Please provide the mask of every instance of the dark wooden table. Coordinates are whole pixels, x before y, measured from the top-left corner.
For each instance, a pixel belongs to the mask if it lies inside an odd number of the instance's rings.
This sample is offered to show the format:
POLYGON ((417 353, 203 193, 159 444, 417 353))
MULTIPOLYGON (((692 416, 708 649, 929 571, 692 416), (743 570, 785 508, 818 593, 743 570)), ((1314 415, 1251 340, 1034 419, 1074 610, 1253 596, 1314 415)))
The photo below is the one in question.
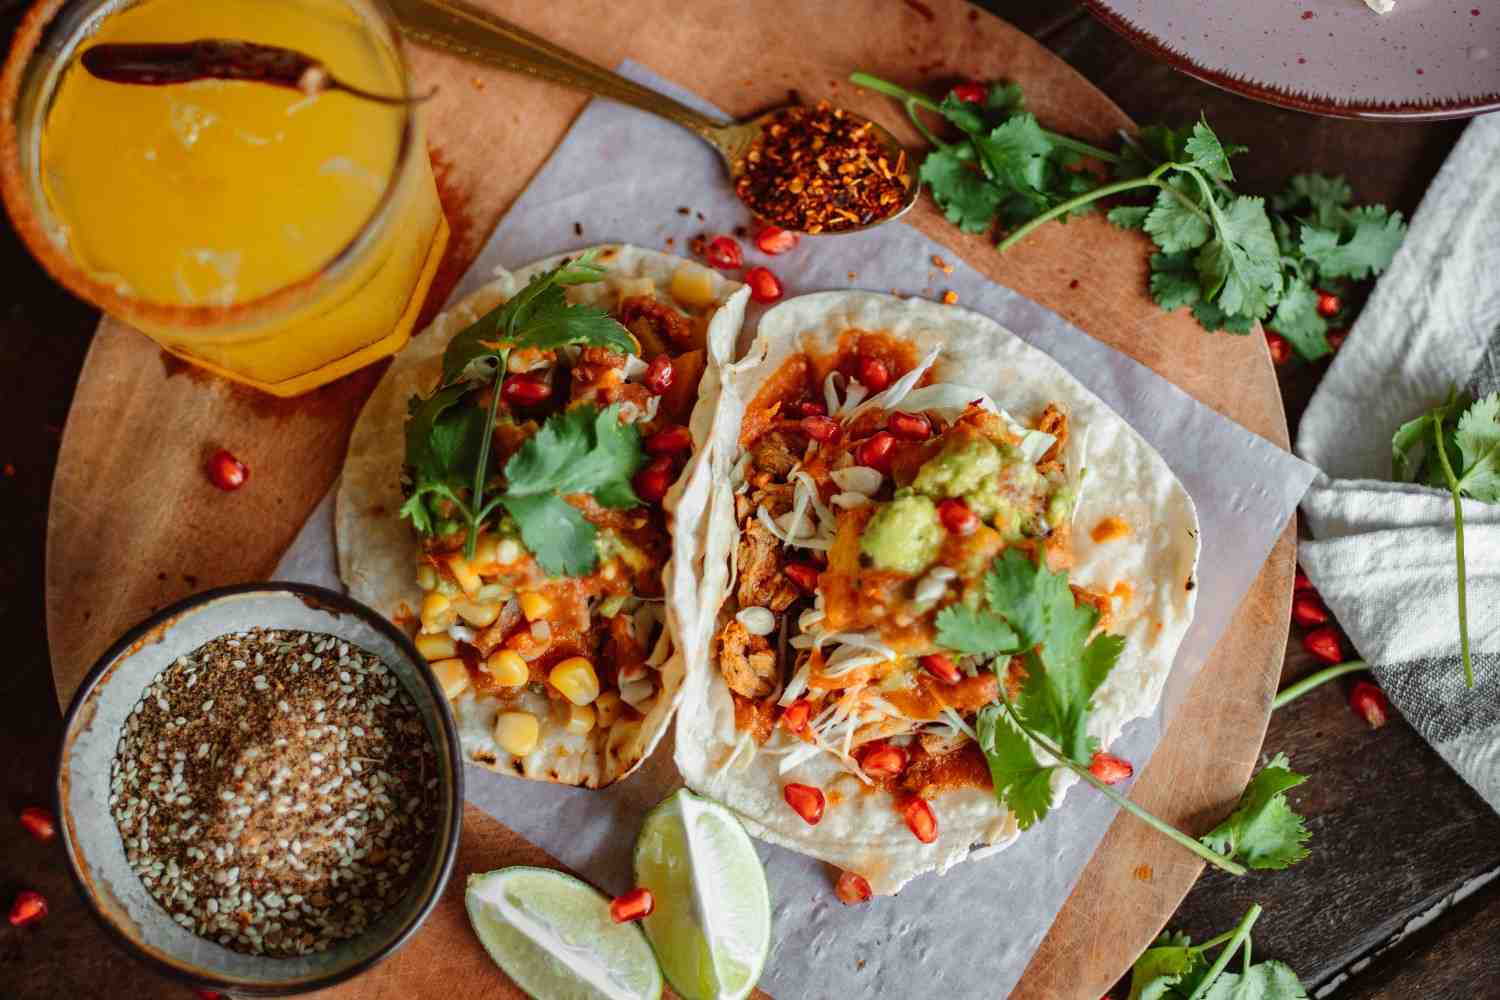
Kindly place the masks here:
MULTIPOLYGON (((1472 892, 1472 885, 1500 872, 1500 817, 1488 808, 1399 717, 1373 733, 1345 707, 1346 688, 1331 684, 1275 714, 1266 738, 1265 753, 1284 751, 1311 780, 1291 795, 1313 828, 1312 857, 1291 870, 1234 880, 1211 873, 1201 878, 1172 923, 1200 939, 1231 927, 1253 901, 1266 907, 1255 934, 1256 954, 1288 961, 1315 992, 1336 986, 1339 998, 1500 998, 1500 878, 1472 892)), ((0 544, 0 630, 7 654, 0 670, 0 725, 6 757, 0 764, 0 904, 25 887, 43 892, 52 910, 44 923, 21 930, 0 925, 0 998, 188 996, 188 991, 159 979, 118 950, 91 919, 69 883, 58 844, 36 844, 12 819, 25 805, 48 802, 60 725, 45 637, 42 578, 48 498, 61 430, 97 314, 52 284, 25 252, 7 223, 0 232, 0 272, 6 293, 0 320, 0 414, 0 522, 9 525, 0 544)), ((1270 193, 1294 173, 1312 170, 1346 175, 1360 199, 1382 201, 1410 213, 1463 127, 1460 123, 1421 125, 1369 124, 1313 118, 1258 105, 1198 83, 1148 59, 1064 0, 990 0, 986 5, 1043 41, 1119 103, 1136 121, 1186 121, 1205 111, 1221 134, 1253 150, 1235 163, 1243 189, 1270 193)), ((1293 428, 1322 371, 1318 365, 1284 371, 1282 389, 1293 428)), ((1296 641, 1290 642, 1283 677, 1291 680, 1312 668, 1296 641)), ((0 0, 0 34, 9 39, 25 4, 0 0)))

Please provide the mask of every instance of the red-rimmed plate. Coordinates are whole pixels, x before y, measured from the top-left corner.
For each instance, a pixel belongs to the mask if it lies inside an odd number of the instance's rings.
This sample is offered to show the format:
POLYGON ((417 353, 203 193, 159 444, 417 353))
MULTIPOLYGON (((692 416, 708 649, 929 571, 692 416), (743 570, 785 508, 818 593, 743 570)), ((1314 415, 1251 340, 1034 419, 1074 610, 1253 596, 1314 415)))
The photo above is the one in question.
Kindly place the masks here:
POLYGON ((1500 0, 1398 0, 1392 13, 1378 15, 1361 0, 1238 0, 1228 3, 1193 0, 1083 0, 1084 5, 1106 24, 1146 50, 1193 77, 1252 98, 1288 108, 1341 117, 1418 120, 1463 117, 1500 109, 1500 0))

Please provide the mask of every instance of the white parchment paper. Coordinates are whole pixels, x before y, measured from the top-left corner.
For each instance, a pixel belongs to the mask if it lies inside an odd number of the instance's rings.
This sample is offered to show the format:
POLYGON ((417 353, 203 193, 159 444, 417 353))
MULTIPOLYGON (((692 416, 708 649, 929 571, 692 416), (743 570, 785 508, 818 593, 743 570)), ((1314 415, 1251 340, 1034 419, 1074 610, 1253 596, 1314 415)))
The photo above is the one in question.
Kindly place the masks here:
MULTIPOLYGON (((988 315, 1055 358, 1129 422, 1161 453, 1196 502, 1202 534, 1197 616, 1181 647, 1162 704, 1153 716, 1130 724, 1114 750, 1143 768, 1189 684, 1222 634, 1316 470, 1204 406, 1138 363, 1105 346, 1044 308, 990 281, 909 226, 899 223, 836 238, 806 239, 791 253, 764 261, 747 239, 747 265, 770 263, 789 294, 847 288, 929 295, 951 287, 964 306, 988 315), (932 255, 944 255, 955 270, 939 275, 931 266, 932 255)), ((773 952, 760 986, 777 997, 998 997, 1012 989, 1115 815, 1110 801, 1080 786, 1049 817, 995 856, 965 863, 944 876, 921 876, 895 897, 852 908, 837 902, 826 865, 783 849, 759 843, 774 904, 773 952)), ((624 242, 681 252, 692 235, 731 231, 748 220, 725 181, 723 167, 710 146, 678 127, 610 102, 593 101, 500 224, 453 296, 455 301, 489 280, 495 267, 516 267, 565 250, 603 242, 624 242)), ((631 885, 630 856, 641 815, 680 783, 667 739, 639 773, 601 792, 511 778, 470 766, 465 777, 470 800, 607 891, 620 892, 631 885)), ((333 549, 331 495, 318 507, 276 570, 276 576, 340 588, 333 549)), ((639 67, 626 63, 625 74, 713 114, 716 109, 639 67)), ((743 346, 760 310, 752 305, 743 346)))

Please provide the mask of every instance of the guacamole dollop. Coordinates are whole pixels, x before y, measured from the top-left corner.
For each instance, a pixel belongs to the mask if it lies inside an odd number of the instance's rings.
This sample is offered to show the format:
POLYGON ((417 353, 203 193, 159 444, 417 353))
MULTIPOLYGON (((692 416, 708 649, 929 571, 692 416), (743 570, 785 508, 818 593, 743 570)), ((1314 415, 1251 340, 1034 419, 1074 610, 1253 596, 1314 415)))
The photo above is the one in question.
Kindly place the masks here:
POLYGON ((1045 478, 1013 448, 982 438, 949 440, 938 455, 923 464, 912 483, 912 489, 936 499, 961 497, 971 510, 1008 540, 1020 538, 1034 514, 1025 498, 1038 497, 1046 491, 1045 478))
POLYGON ((945 536, 934 502, 930 497, 916 493, 904 493, 881 507, 870 519, 860 537, 860 550, 878 568, 914 575, 923 571, 936 559, 945 536))

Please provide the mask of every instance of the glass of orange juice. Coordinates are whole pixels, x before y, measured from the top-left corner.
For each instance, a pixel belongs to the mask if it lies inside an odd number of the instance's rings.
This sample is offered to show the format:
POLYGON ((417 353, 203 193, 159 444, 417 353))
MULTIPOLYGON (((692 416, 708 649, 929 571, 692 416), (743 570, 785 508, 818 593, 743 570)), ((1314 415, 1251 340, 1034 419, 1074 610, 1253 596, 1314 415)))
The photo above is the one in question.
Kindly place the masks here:
POLYGON ((381 0, 42 0, 24 20, 0 79, 0 188, 19 232, 50 273, 70 290, 146 333, 169 352, 224 376, 285 397, 305 392, 398 350, 406 343, 448 239, 416 106, 381 105, 333 89, 311 94, 255 81, 210 79, 156 86, 105 81, 87 72, 78 57, 94 44, 234 39, 292 50, 319 61, 334 78, 379 95, 406 95, 411 89, 395 25, 381 0))

